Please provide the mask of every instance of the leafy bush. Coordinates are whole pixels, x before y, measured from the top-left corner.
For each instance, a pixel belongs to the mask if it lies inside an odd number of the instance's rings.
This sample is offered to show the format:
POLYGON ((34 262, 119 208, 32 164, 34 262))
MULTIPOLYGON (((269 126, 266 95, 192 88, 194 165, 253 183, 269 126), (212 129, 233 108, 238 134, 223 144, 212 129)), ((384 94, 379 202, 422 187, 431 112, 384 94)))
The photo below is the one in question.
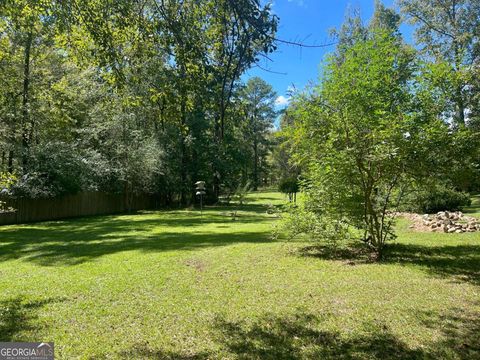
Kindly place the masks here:
POLYGON ((23 196, 32 198, 51 197, 68 194, 73 194, 85 190, 95 190, 97 180, 101 176, 95 172, 105 167, 104 162, 98 162, 93 153, 88 153, 84 151, 80 151, 74 144, 69 144, 62 142, 51 142, 35 148, 32 152, 28 172, 21 177, 18 181, 11 186, 11 194, 15 196, 23 196))
POLYGON ((454 211, 461 210, 462 207, 471 205, 471 200, 469 194, 451 189, 445 186, 437 186, 417 192, 409 201, 409 210, 416 212, 427 213, 436 213, 440 211, 454 211))
POLYGON ((291 205, 282 215, 282 219, 274 229, 273 238, 277 238, 283 233, 289 240, 303 234, 308 236, 309 240, 316 242, 322 242, 334 249, 338 246, 339 242, 351 239, 352 235, 352 228, 345 222, 337 218, 332 218, 325 214, 318 214, 302 206, 291 205))
POLYGON ((280 181, 279 186, 279 191, 285 194, 289 195, 290 202, 292 199, 292 195, 296 194, 299 190, 299 184, 297 179, 295 178, 285 178, 280 181))

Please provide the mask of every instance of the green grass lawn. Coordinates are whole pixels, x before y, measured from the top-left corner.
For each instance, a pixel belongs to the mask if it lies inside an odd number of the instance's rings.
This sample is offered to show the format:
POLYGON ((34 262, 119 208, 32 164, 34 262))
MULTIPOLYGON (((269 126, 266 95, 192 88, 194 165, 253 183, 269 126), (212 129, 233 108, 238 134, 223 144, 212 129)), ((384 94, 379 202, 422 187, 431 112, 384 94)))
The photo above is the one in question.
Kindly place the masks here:
POLYGON ((467 215, 470 216, 474 216, 478 218, 480 218, 480 195, 479 195, 472 197, 472 203, 469 209, 466 210, 467 215))
POLYGON ((480 237, 478 233, 456 235, 412 233, 405 221, 398 223, 399 239, 389 247, 387 260, 382 263, 368 263, 343 252, 334 260, 316 250, 304 251, 312 243, 270 241, 270 234, 275 218, 265 212, 267 203, 280 204, 284 199, 276 193, 259 193, 240 211, 237 221, 232 220, 229 208, 208 208, 201 218, 198 211, 175 211, 147 212, 136 215, 109 216, 0 228, 0 341, 55 341, 57 359, 396 359, 480 359, 480 237))

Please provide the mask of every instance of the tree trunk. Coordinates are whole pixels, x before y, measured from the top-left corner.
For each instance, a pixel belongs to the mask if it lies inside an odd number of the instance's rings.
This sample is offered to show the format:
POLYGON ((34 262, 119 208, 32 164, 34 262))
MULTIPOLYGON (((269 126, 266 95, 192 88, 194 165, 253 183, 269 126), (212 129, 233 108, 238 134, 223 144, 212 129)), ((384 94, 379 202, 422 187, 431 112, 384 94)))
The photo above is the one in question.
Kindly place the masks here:
MULTIPOLYGON (((456 125, 461 126, 465 126, 465 103, 462 88, 463 87, 461 84, 456 87, 454 98, 455 96, 456 110, 456 114, 455 118, 456 122, 456 125)), ((458 75, 462 67, 462 63, 460 47, 456 39, 454 39, 453 44, 454 49, 455 63, 455 70, 458 75)), ((453 19, 457 18, 456 17, 456 8, 454 4, 453 11, 453 19)))
POLYGON ((253 150, 254 150, 254 168, 253 179, 254 181, 253 186, 253 190, 256 191, 258 190, 258 142, 255 135, 253 150))
POLYGON ((212 202, 217 202, 219 198, 220 194, 220 175, 219 168, 217 163, 221 158, 221 143, 220 124, 220 120, 219 116, 215 116, 214 137, 214 142, 216 150, 216 153, 212 163, 212 171, 213 175, 212 182, 212 186, 214 201, 212 202))
POLYGON ((24 69, 23 80, 22 103, 22 164, 24 173, 27 173, 28 159, 30 147, 30 140, 31 134, 33 129, 29 129, 30 125, 31 127, 29 114, 30 96, 29 92, 30 90, 30 62, 31 48, 33 36, 32 32, 30 31, 27 36, 25 44, 23 71, 24 69))
POLYGON ((187 181, 187 172, 186 167, 187 165, 185 139, 184 130, 185 132, 186 116, 186 96, 185 91, 182 96, 181 109, 181 130, 180 128, 181 135, 180 139, 181 143, 180 145, 181 157, 181 167, 180 171, 181 183, 180 182, 181 190, 181 205, 187 205, 187 193, 186 186, 188 186, 187 181))
POLYGON ((366 218, 365 219, 367 226, 367 230, 369 234, 369 239, 368 243, 375 253, 379 261, 382 256, 384 241, 382 234, 382 229, 379 221, 378 216, 374 208, 374 202, 372 198, 374 192, 372 183, 371 185, 369 182, 364 190, 365 204, 366 209, 365 214, 366 218))
POLYGON ((461 87, 460 85, 457 89, 456 98, 456 108, 457 106, 456 113, 456 124, 459 126, 465 126, 465 106, 461 87))

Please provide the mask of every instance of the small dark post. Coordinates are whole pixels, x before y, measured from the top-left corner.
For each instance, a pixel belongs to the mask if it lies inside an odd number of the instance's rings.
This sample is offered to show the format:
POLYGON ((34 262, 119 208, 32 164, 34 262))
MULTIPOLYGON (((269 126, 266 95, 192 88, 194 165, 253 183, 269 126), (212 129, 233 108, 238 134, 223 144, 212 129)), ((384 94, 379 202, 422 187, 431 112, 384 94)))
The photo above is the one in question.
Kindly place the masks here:
POLYGON ((207 194, 206 193, 205 188, 205 181, 198 181, 195 183, 196 189, 196 196, 199 196, 200 198, 201 216, 203 213, 203 195, 207 194))

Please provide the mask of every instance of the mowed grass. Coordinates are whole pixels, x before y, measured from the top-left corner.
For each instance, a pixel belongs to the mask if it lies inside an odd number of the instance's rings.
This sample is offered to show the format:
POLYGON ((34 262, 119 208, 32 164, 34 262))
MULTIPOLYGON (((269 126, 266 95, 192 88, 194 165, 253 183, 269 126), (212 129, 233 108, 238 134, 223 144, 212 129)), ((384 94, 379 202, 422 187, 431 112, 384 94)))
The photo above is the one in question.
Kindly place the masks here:
POLYGON ((135 215, 107 216, 0 228, 0 341, 55 341, 56 359, 480 359, 480 234, 425 234, 412 232, 404 220, 398 223, 399 239, 389 247, 387 261, 372 264, 343 251, 333 259, 314 249, 305 250, 312 243, 272 241, 269 234, 277 218, 266 213, 267 203, 282 204, 284 197, 275 193, 251 194, 251 202, 238 211, 239 218, 233 222, 230 212, 238 208, 207 208, 201 217, 197 210, 148 212, 135 215))

